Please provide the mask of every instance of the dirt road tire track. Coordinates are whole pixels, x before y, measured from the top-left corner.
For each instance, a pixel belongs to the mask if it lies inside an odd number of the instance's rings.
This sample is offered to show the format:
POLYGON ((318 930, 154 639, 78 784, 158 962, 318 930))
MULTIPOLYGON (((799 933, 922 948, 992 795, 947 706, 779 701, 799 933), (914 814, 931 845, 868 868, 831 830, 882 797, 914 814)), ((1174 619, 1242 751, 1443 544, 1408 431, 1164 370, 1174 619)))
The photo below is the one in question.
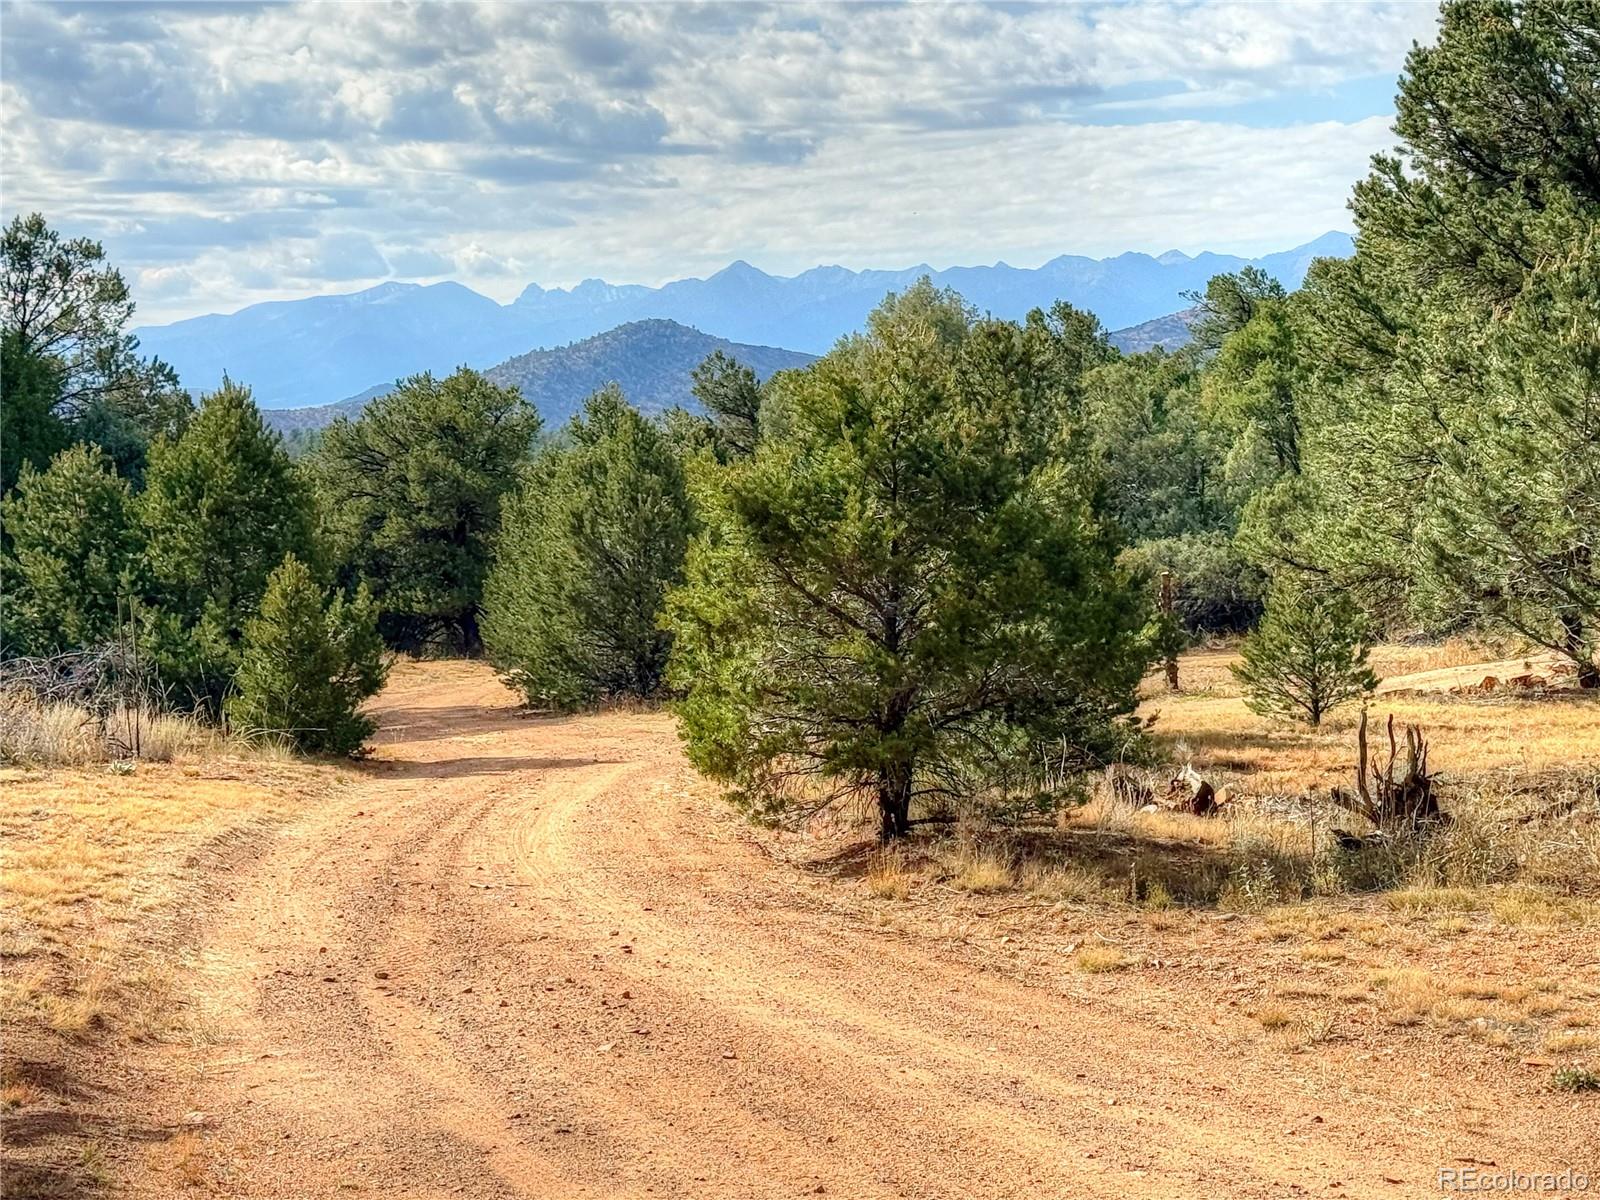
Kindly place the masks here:
MULTIPOLYGON (((291 826, 243 877, 234 876, 203 926, 204 1006, 216 1015, 217 1044, 176 1054, 172 1077, 204 1121, 222 1191, 235 1196, 729 1197, 920 1197, 1415 1196, 1435 1194, 1434 1171, 1463 1155, 1534 1167, 1574 1161, 1550 1136, 1551 1108, 1542 1098, 1504 1100, 1489 1135, 1476 1082, 1356 1071, 1338 1056, 1292 1056, 1265 1048, 1178 983, 1163 991, 1046 968, 1050 946, 1023 963, 1000 963, 957 938, 876 928, 833 883, 770 860, 687 769, 666 716, 614 714, 560 721, 522 719, 486 670, 465 663, 406 667, 382 698, 383 730, 369 780, 291 826)), ((155 1177, 135 1189, 162 1194, 155 1177)))

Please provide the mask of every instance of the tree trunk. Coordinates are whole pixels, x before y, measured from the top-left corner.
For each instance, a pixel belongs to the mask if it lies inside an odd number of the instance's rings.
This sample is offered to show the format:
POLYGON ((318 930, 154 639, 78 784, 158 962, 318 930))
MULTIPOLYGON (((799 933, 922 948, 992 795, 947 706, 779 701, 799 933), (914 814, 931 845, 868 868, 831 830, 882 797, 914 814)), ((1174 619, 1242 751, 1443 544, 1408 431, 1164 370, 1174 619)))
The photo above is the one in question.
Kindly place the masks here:
POLYGON ((897 838, 906 836, 910 832, 911 770, 909 764, 895 763, 880 769, 877 786, 880 821, 880 841, 885 844, 897 838))
POLYGON ((481 656, 483 647, 476 611, 474 607, 462 613, 458 622, 458 626, 461 652, 467 657, 476 658, 481 656))
POLYGON ((1582 617, 1568 613, 1561 616, 1564 650, 1577 664, 1577 684, 1582 689, 1600 688, 1600 666, 1596 665, 1585 644, 1582 617))
MULTIPOLYGON (((1174 619, 1175 601, 1174 577, 1171 571, 1163 571, 1160 580, 1159 607, 1169 623, 1174 619)), ((1175 650, 1169 650, 1165 657, 1165 676, 1168 688, 1172 693, 1180 692, 1179 667, 1178 657, 1175 650)))

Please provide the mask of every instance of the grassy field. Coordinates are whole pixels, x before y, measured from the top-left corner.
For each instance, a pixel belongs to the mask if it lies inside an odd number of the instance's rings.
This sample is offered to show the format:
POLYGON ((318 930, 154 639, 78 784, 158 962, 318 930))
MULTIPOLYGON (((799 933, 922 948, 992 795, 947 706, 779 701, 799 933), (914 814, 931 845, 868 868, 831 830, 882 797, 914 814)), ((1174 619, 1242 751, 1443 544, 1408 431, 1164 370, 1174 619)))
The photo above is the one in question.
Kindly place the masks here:
MULTIPOLYGON (((1252 712, 1228 669, 1238 656, 1227 649, 1200 650, 1184 656, 1176 694, 1155 673, 1145 681, 1139 715, 1150 728, 1152 760, 1128 771, 1156 801, 1164 797, 1170 778, 1187 765, 1228 801, 1219 815, 1201 818, 1164 810, 1146 811, 1098 785, 1083 806, 1065 810, 1055 828, 967 832, 926 844, 951 885, 974 894, 1021 889, 1059 897, 1131 902, 1152 906, 1198 904, 1257 909, 1264 902, 1366 894, 1408 897, 1427 889, 1499 887, 1498 910, 1526 921, 1588 919, 1600 898, 1600 698, 1569 689, 1455 694, 1411 686, 1434 681, 1441 670, 1482 661, 1485 650, 1459 643, 1428 647, 1378 647, 1371 659, 1383 682, 1368 708, 1378 754, 1385 720, 1419 727, 1430 745, 1430 763, 1451 822, 1424 839, 1399 838, 1358 854, 1338 851, 1331 830, 1367 833, 1358 818, 1331 804, 1328 789, 1353 785, 1359 705, 1340 708, 1317 728, 1252 712), (1540 819, 1554 807, 1561 819, 1540 819)), ((875 888, 903 892, 891 860, 873 874, 875 888)))
POLYGON ((203 857, 225 854, 255 825, 282 815, 326 784, 325 769, 300 764, 223 756, 186 762, 139 765, 126 774, 91 768, 0 772, 0 950, 7 966, 0 984, 0 1017, 11 1030, 33 1024, 70 1038, 106 1029, 138 1038, 172 1035, 196 1016, 169 1011, 164 984, 174 966, 165 951, 177 947, 176 931, 163 945, 155 927, 174 925, 187 879, 203 857))
POLYGON ((5 1052, 0 1061, 0 1112, 7 1120, 7 1195, 80 1195, 106 1179, 106 1147, 121 1099, 110 1084, 123 1076, 141 1047, 209 1039, 208 1013, 195 1010, 184 982, 199 916, 191 902, 202 876, 251 851, 263 831, 341 784, 341 769, 293 760, 271 748, 232 743, 180 722, 156 729, 144 748, 167 761, 114 758, 71 712, 55 712, 27 728, 13 719, 6 730, 8 754, 30 762, 0 768, 0 1016, 5 1052))
MULTIPOLYGON (((1228 668, 1238 657, 1230 650, 1201 650, 1183 657, 1180 694, 1170 694, 1156 676, 1146 681, 1142 715, 1156 718, 1152 728, 1160 745, 1179 761, 1190 760, 1209 778, 1239 783, 1254 793, 1292 793, 1351 782, 1358 706, 1337 709, 1319 729, 1265 718, 1249 710, 1228 668)), ((1434 767, 1459 791, 1480 787, 1526 790, 1573 773, 1592 775, 1600 770, 1600 702, 1572 691, 1537 696, 1508 691, 1469 695, 1407 690, 1406 694, 1378 693, 1369 707, 1374 724, 1393 714, 1397 724, 1418 723, 1431 741, 1434 767)), ((1427 647, 1383 646, 1372 652, 1371 661, 1383 689, 1404 685, 1406 676, 1482 661, 1494 652, 1459 642, 1427 647)))

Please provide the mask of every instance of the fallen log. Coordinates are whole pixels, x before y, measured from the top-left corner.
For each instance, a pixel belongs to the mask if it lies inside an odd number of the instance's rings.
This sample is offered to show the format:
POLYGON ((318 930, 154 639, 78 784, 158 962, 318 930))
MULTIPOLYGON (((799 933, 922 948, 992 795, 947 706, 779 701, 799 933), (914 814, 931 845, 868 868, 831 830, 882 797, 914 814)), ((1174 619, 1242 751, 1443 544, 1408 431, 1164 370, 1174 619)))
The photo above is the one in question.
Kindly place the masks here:
POLYGON ((1182 772, 1170 780, 1164 806, 1170 810, 1200 816, 1214 815, 1220 807, 1216 791, 1213 786, 1196 772, 1191 764, 1186 764, 1182 772))

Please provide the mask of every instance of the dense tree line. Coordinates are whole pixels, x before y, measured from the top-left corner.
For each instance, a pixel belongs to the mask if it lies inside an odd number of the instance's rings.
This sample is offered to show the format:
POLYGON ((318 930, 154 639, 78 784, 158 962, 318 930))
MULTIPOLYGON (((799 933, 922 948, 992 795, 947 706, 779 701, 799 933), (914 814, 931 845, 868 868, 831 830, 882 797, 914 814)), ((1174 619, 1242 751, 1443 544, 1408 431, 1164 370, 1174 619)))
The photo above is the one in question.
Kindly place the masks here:
POLYGON ((1295 294, 1255 270, 1215 278, 1194 300, 1193 344, 1177 353, 1118 354, 1093 317, 1062 303, 1014 323, 983 318, 924 282, 887 301, 816 364, 766 380, 720 353, 694 374, 698 410, 648 420, 610 387, 564 428, 546 430, 524 398, 470 370, 412 378, 290 454, 235 381, 192 403, 167 367, 138 356, 127 289, 94 242, 63 239, 35 215, 6 228, 3 278, 4 654, 50 654, 135 633, 174 695, 242 727, 285 731, 310 749, 352 751, 369 731, 357 708, 382 682, 382 650, 484 654, 535 706, 564 711, 627 696, 676 698, 691 758, 766 816, 859 795, 876 806, 885 836, 900 836, 919 815, 1032 812, 1059 801, 1078 771, 1134 743, 1133 691, 1148 662, 1191 638, 1250 631, 1239 675, 1257 706, 1311 720, 1371 687, 1364 640, 1381 632, 1507 629, 1572 658, 1585 685, 1600 685, 1600 236, 1600 36, 1591 6, 1479 0, 1445 4, 1437 44, 1413 50, 1399 85, 1397 151, 1355 188, 1356 256, 1318 262, 1295 294), (1167 576, 1172 611, 1156 611, 1156 578, 1167 576))

